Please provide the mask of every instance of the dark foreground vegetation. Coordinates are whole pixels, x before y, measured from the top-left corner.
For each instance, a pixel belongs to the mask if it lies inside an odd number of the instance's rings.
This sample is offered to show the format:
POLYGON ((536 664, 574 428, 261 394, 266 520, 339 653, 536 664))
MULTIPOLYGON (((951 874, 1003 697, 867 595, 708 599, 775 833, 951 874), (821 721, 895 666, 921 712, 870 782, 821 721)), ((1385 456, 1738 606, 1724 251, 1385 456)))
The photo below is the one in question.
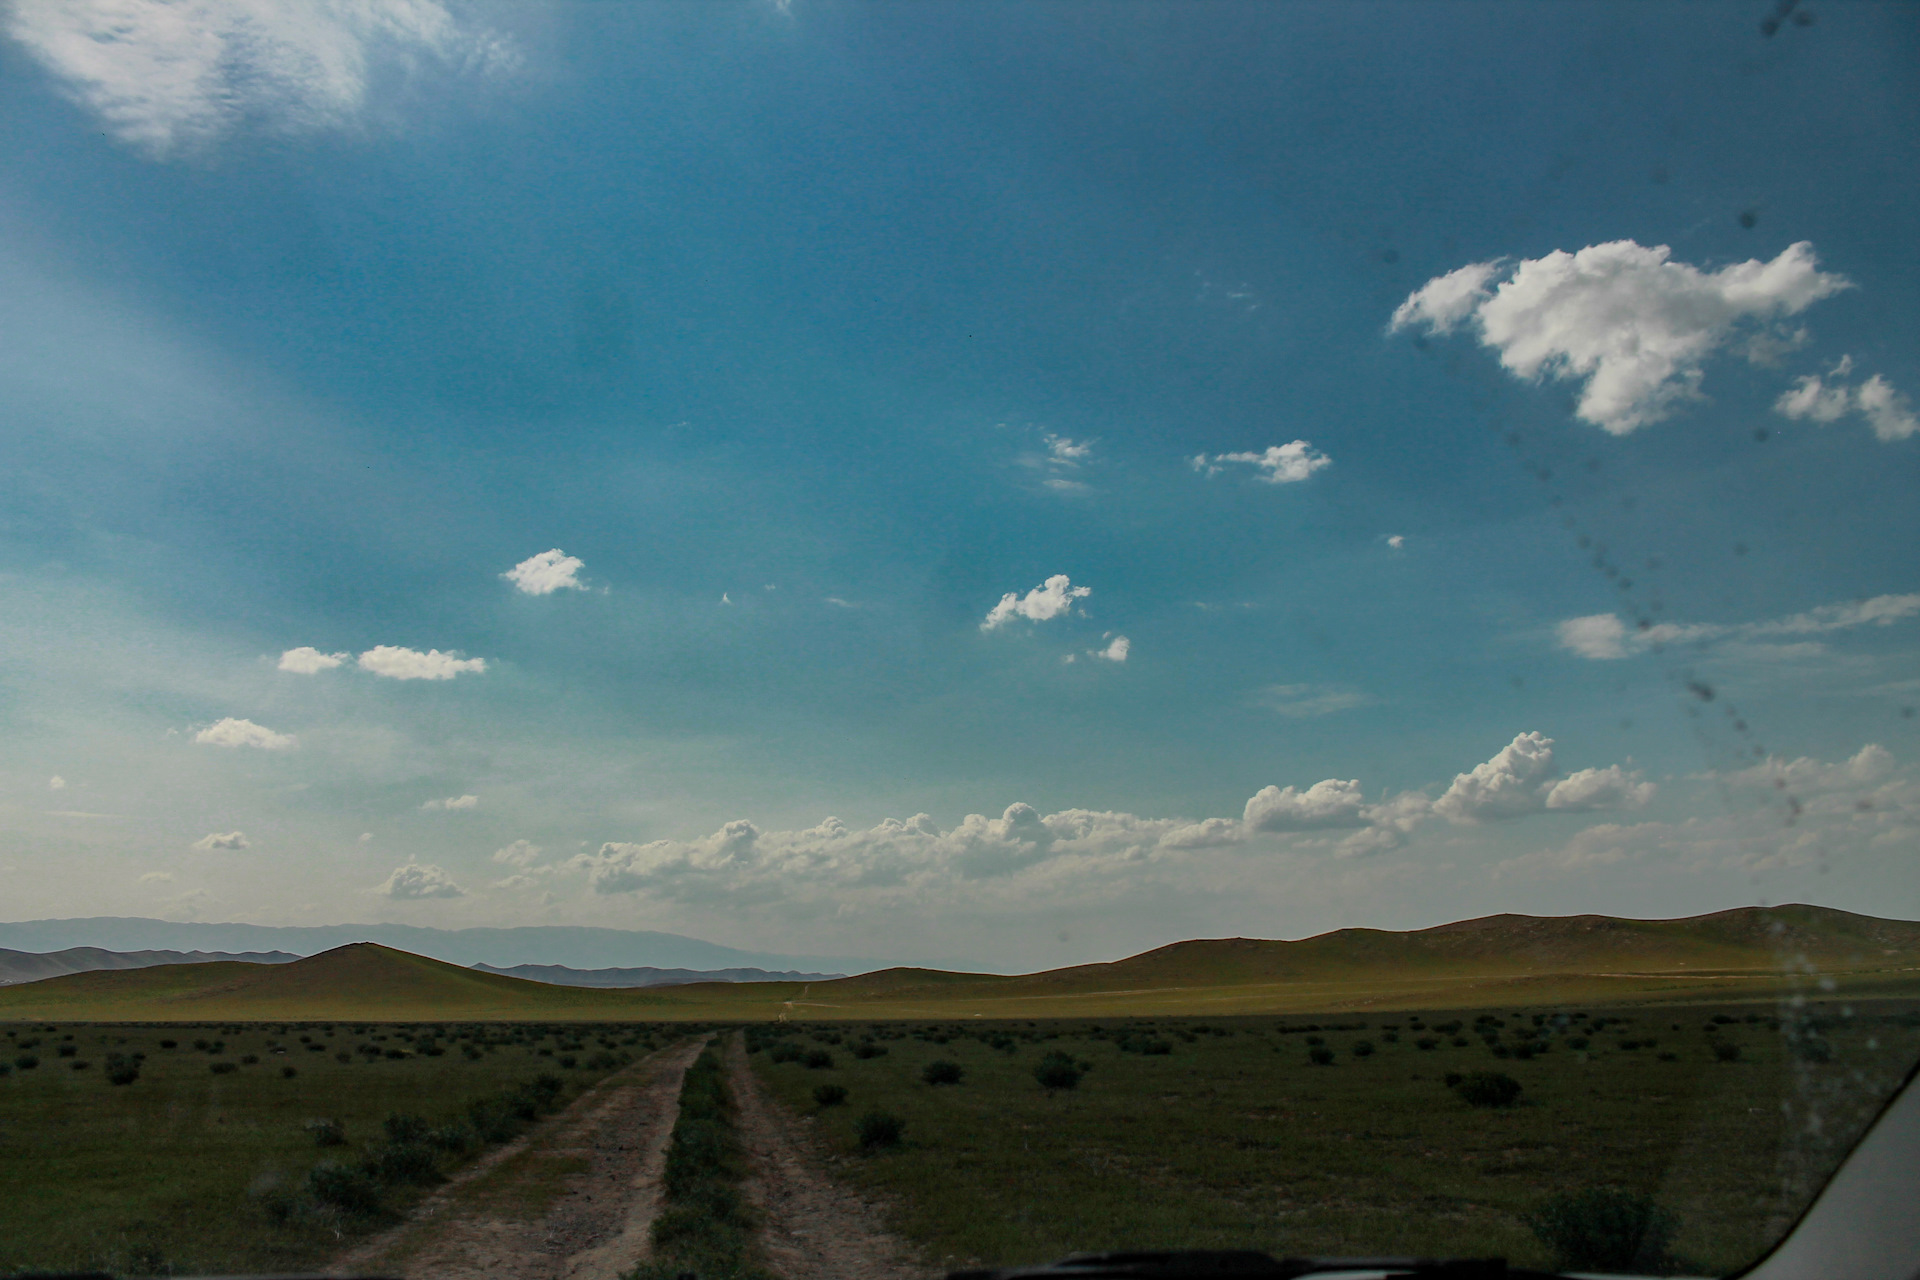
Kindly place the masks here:
POLYGON ((1749 1262, 1783 1232, 1920 1055, 1920 1014, 1911 1002, 1855 1005, 1476 1010, 1358 1017, 936 1022, 760 1026, 747 1032, 752 1062, 779 1099, 810 1121, 842 1177, 883 1193, 897 1205, 895 1226, 945 1265, 1015 1263, 1098 1249, 1260 1247, 1276 1254, 1505 1255, 1517 1263, 1566 1269, 1723 1274, 1749 1262), (875 1142, 870 1117, 884 1117, 889 1140, 875 1142))
POLYGON ((741 1192, 747 1164, 735 1130, 735 1108, 717 1052, 709 1046, 685 1074, 678 1114, 667 1152, 662 1185, 662 1210, 651 1228, 652 1258, 633 1275, 632 1280, 669 1280, 693 1273, 703 1280, 768 1280, 756 1238, 756 1218, 741 1192))
POLYGON ((0 1272, 95 1269, 136 1274, 310 1270, 356 1236, 384 1226, 466 1161, 517 1134, 591 1085, 686 1031, 641 1024, 386 1024, 331 1022, 146 1026, 37 1023, 0 1028, 0 1272))

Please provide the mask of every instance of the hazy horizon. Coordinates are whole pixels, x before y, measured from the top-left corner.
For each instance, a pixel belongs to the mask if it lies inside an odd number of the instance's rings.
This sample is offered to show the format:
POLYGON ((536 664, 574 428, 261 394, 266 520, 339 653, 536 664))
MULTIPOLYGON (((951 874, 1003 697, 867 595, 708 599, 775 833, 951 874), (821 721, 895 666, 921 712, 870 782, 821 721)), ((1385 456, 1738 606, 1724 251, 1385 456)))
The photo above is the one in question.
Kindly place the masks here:
POLYGON ((904 6, 764 0, 687 7, 390 0, 322 9, 220 0, 189 39, 156 0, 22 0, 0 20, 0 127, 23 159, 0 178, 0 893, 16 916, 658 930, 741 950, 1025 972, 1123 956, 1187 938, 1418 928, 1504 912, 1670 918, 1793 900, 1884 917, 1920 917, 1920 415, 1920 261, 1920 38, 1902 5, 1838 5, 1762 39, 1753 5, 1591 6, 904 6))

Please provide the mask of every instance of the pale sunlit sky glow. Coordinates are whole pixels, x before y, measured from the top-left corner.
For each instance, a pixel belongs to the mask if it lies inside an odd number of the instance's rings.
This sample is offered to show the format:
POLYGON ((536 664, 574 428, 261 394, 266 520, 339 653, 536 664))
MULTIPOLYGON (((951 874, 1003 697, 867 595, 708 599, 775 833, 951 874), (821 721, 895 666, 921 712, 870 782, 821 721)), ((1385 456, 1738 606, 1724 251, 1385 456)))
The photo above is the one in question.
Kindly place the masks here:
POLYGON ((1675 916, 1760 902, 1811 901, 1878 915, 1920 915, 1920 129, 1920 32, 1910 6, 1850 3, 1762 36, 1766 5, 1300 4, 464 4, 449 0, 19 0, 0 19, 0 282, 0 915, 441 925, 587 924, 670 931, 746 949, 1017 970, 1107 959, 1182 938, 1417 927, 1499 911, 1675 916))

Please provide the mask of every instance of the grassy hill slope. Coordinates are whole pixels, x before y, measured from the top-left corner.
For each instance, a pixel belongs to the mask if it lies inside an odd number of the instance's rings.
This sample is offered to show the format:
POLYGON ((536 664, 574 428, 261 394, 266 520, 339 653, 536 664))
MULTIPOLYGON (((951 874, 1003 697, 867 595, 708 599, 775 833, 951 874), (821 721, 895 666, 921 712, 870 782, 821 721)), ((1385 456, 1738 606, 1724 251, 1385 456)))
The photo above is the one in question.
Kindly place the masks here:
POLYGON ((1720 1000, 1774 996, 1819 977, 1858 994, 1920 994, 1920 923, 1882 920, 1820 907, 1746 908, 1679 920, 1645 921, 1596 916, 1549 918, 1501 915, 1409 932, 1345 929, 1298 941, 1223 939, 1182 942, 1117 961, 1012 977, 900 968, 824 982, 705 983, 663 988, 615 989, 558 986, 474 970, 368 943, 352 944, 283 966, 224 962, 83 973, 0 989, 0 1020, 657 1020, 682 1019, 1016 1017, 1272 1013, 1652 1000, 1720 1000))

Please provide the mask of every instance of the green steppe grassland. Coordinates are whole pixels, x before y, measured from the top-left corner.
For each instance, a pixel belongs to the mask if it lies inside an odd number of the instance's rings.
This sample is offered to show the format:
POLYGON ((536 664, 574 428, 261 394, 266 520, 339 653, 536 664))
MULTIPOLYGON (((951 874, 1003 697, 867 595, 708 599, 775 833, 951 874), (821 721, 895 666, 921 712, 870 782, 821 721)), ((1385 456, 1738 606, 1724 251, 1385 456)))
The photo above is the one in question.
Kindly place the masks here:
MULTIPOLYGON (((0 1272, 53 1268, 177 1274, 310 1269, 409 1207, 435 1180, 649 1053, 726 1025, 744 1029, 754 1069, 841 1177, 889 1200, 898 1229, 936 1264, 1025 1262, 1089 1248, 1239 1245, 1286 1253, 1503 1254, 1521 1263, 1550 1261, 1527 1217, 1553 1194, 1603 1186, 1650 1197, 1674 1217, 1671 1266, 1722 1274, 1749 1261, 1788 1224, 1920 1054, 1920 925, 1792 906, 1671 921, 1497 917, 1411 933, 1348 930, 1298 942, 1187 942, 1114 963, 1017 977, 896 970, 836 981, 610 990, 532 984, 362 943, 278 967, 208 963, 69 975, 0 990, 0 1272), (1520 1086, 1510 1106, 1471 1106, 1448 1077, 1500 1071, 1520 1086)), ((525 1171, 516 1195, 547 1195, 566 1171, 525 1171)))

